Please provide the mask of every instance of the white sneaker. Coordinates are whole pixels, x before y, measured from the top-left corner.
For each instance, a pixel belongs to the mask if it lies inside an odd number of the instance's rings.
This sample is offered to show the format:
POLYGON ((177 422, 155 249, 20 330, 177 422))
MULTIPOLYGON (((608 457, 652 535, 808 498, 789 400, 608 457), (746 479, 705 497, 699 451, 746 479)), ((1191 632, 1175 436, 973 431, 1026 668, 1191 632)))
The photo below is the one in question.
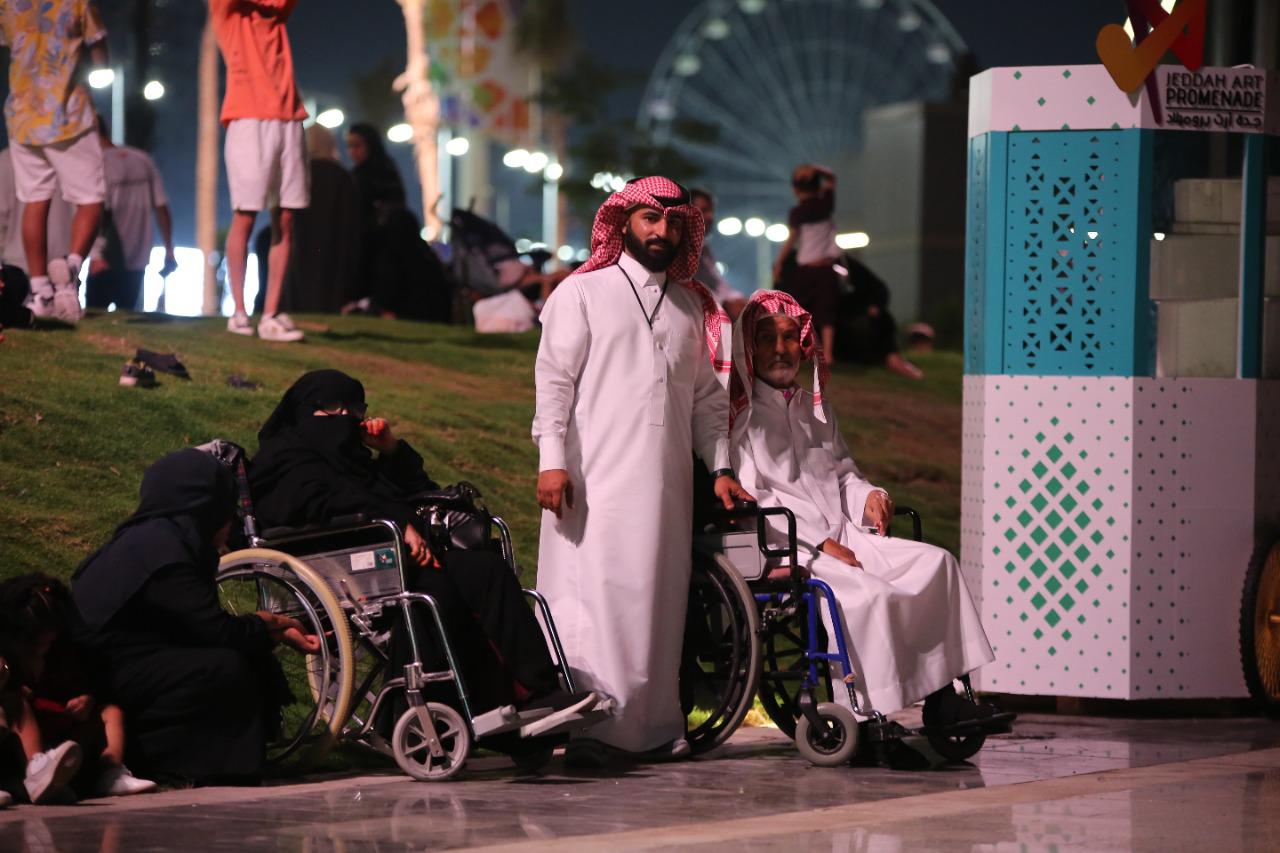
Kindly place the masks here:
POLYGON ((82 310, 79 297, 78 288, 70 286, 56 288, 54 296, 54 317, 67 323, 74 325, 78 323, 82 315, 82 310))
POLYGON ((81 748, 73 741, 67 741, 49 750, 36 754, 28 762, 24 784, 31 802, 35 804, 41 803, 67 785, 79 769, 82 757, 81 748))
POLYGON ((278 342, 294 342, 302 340, 305 336, 303 332, 295 327, 290 317, 282 312, 274 315, 263 315, 259 322, 257 330, 258 336, 264 340, 278 342))
POLYGON ((247 314, 241 313, 235 313, 227 320, 227 331, 236 334, 247 336, 254 336, 254 329, 247 314))
POLYGON ((154 790, 157 786, 156 782, 135 777, 127 768, 121 765, 109 767, 101 773, 94 785, 94 794, 101 797, 125 796, 144 793, 154 790))

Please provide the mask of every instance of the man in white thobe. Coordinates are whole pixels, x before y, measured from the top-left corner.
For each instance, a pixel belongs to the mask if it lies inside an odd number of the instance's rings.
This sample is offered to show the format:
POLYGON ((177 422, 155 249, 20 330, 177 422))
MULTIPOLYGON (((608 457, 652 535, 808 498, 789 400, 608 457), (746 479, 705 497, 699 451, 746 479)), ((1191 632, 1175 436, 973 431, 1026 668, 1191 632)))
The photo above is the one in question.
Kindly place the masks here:
POLYGON ((615 751, 662 759, 688 755, 678 676, 691 565, 692 455, 695 451, 713 473, 716 494, 728 507, 734 498, 750 499, 733 478, 728 459, 728 397, 718 377, 716 357, 724 318, 706 289, 693 280, 703 236, 703 220, 683 187, 662 177, 635 179, 601 206, 592 230, 592 258, 555 290, 541 311, 542 337, 535 366, 536 400, 533 435, 540 452, 538 499, 544 510, 540 542, 538 588, 547 598, 578 687, 611 696, 617 703, 616 715, 569 744, 572 763, 601 764, 615 751))
MULTIPOLYGON (((868 482, 857 469, 836 423, 833 407, 821 397, 828 373, 809 316, 789 295, 775 291, 759 291, 749 301, 734 329, 732 457, 744 487, 754 492, 761 507, 785 506, 795 514, 799 561, 811 575, 827 583, 836 596, 860 709, 888 714, 925 698, 924 725, 945 727, 984 718, 1006 722, 1012 716, 968 701, 955 692, 953 680, 995 659, 955 558, 943 549, 909 539, 886 536, 894 507, 887 493, 868 482), (795 381, 802 358, 815 362, 814 392, 802 389, 795 381)), ((853 710, 849 694, 839 680, 847 674, 832 664, 834 700, 853 710)), ((828 607, 822 607, 830 654, 838 653, 828 607)), ((775 523, 770 538, 785 542, 785 525, 775 523)))

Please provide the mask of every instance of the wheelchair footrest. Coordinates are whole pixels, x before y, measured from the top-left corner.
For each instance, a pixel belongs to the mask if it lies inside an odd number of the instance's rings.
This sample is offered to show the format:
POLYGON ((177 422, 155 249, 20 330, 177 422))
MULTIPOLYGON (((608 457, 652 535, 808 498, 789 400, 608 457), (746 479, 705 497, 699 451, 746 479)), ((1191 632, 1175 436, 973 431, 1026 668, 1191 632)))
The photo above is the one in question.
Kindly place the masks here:
POLYGON ((602 699, 596 698, 591 705, 580 710, 567 710, 558 713, 558 719, 541 724, 535 722, 521 727, 521 737, 541 737, 562 734, 594 725, 613 715, 615 701, 607 697, 602 699))
POLYGON ((947 726, 924 726, 917 731, 924 736, 935 735, 959 737, 976 734, 1001 734, 1010 732, 1012 728, 1011 724, 1017 715, 1012 712, 1001 712, 988 717, 961 721, 947 726))
POLYGON ((550 708, 541 708, 522 711, 518 711, 515 706, 509 704, 481 714, 472 721, 473 731, 478 738, 515 730, 551 714, 554 710, 550 708))

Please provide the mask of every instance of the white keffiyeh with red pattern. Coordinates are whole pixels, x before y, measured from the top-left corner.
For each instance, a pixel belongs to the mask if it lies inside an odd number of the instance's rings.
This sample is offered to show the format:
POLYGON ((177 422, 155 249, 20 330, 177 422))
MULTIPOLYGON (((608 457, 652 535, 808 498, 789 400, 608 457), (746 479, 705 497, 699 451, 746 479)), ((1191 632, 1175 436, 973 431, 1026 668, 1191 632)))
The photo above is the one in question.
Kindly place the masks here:
POLYGON ((733 370, 730 380, 730 431, 736 424, 745 423, 744 416, 749 408, 755 376, 753 364, 754 337, 757 324, 763 317, 777 315, 790 316, 800 325, 800 339, 803 359, 812 361, 814 365, 813 394, 814 417, 824 424, 827 419, 823 410, 824 390, 830 379, 829 367, 824 356, 810 313, 804 310, 794 298, 783 292, 775 290, 759 290, 752 294, 736 323, 733 334, 733 370))
POLYGON ((706 227, 701 212, 689 200, 688 191, 675 182, 659 175, 631 180, 621 191, 611 194, 597 212, 592 229, 590 258, 576 270, 575 274, 589 272, 616 264, 622 253, 624 244, 624 230, 629 215, 636 207, 649 207, 684 219, 684 236, 667 271, 668 278, 696 294, 703 308, 705 337, 710 359, 718 374, 730 371, 730 360, 721 355, 721 344, 725 337, 723 328, 729 324, 728 317, 718 305, 707 286, 692 278, 697 270, 706 227))

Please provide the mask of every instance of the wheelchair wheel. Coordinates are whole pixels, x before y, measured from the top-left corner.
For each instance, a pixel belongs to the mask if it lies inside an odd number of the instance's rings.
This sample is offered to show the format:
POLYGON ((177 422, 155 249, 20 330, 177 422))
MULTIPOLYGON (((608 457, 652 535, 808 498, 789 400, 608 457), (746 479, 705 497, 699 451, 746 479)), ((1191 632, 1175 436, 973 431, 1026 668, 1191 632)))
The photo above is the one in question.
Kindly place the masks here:
POLYGON ((280 732, 267 743, 267 760, 275 765, 285 762, 306 745, 308 759, 318 759, 335 743, 351 707, 354 654, 349 628, 343 609, 322 578, 303 562, 281 552, 265 549, 247 549, 227 554, 220 562, 217 581, 220 602, 228 613, 244 615, 264 610, 299 620, 307 633, 323 638, 319 653, 304 656, 282 642, 272 650, 281 668, 292 700, 282 708, 280 732))
POLYGON ((1244 584, 1240 625, 1240 641, 1242 664, 1247 686, 1252 697, 1273 713, 1280 711, 1280 537, 1261 542, 1253 556, 1244 584))
POLYGON ((817 705, 816 712, 825 726, 821 729, 810 724, 809 718, 801 714, 795 725, 795 742, 798 750, 805 759, 815 766, 834 767, 847 763, 853 758, 858 746, 859 728, 856 719, 851 711, 833 702, 824 702, 817 705))
POLYGON ((688 721, 687 739, 694 754, 705 752, 726 741, 740 725, 753 704, 760 665, 757 612, 752 594, 741 577, 722 554, 711 556, 695 553, 690 586, 680 678, 681 702, 688 721))
MULTIPOLYGON (((800 717, 799 702, 802 681, 808 666, 803 651, 808 648, 809 634, 805 613, 801 610, 792 616, 775 621, 766 628, 762 642, 762 669, 758 691, 762 706, 779 730, 789 737, 797 738, 796 727, 800 717)), ((827 703, 832 699, 829 663, 820 659, 817 664, 819 678, 813 694, 819 703, 827 703)), ((819 645, 826 641, 820 636, 819 645)))
POLYGON ((969 734, 961 735, 927 734, 927 739, 931 747, 940 755, 950 763, 963 763, 980 751, 985 743, 986 735, 982 731, 969 734))
POLYGON ((392 739, 392 746, 396 762, 404 772, 419 781, 444 781, 456 775, 462 768, 468 756, 470 745, 470 730, 460 714, 450 706, 440 703, 429 702, 424 706, 434 728, 435 746, 419 718, 418 709, 411 707, 402 714, 395 727, 392 739))

